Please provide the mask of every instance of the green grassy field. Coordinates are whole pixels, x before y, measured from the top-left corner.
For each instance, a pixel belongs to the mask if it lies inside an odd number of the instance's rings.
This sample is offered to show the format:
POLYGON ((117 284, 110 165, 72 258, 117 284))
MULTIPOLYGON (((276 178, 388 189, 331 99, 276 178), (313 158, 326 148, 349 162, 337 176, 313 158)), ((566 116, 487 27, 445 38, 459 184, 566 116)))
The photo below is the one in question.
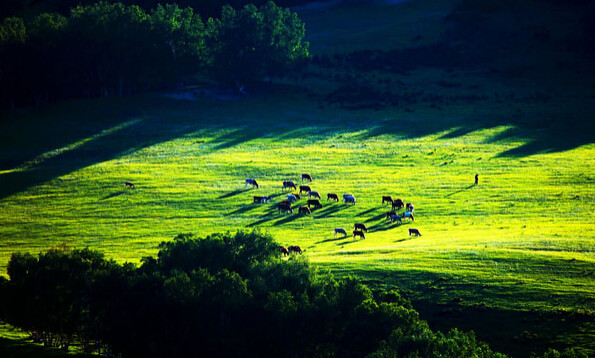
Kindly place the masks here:
MULTIPOLYGON (((357 274, 373 285, 397 286, 429 312, 438 309, 448 319, 436 323, 439 328, 457 323, 477 330, 481 337, 491 338, 498 348, 522 354, 552 346, 575 345, 594 353, 595 267, 595 145, 592 140, 593 99, 581 84, 570 88, 556 101, 508 100, 492 96, 493 91, 511 91, 521 98, 533 95, 539 86, 521 79, 498 80, 473 70, 453 73, 434 69, 417 69, 404 78, 409 89, 422 89, 431 93, 483 93, 490 96, 480 101, 450 103, 437 108, 421 102, 404 108, 389 106, 378 109, 351 110, 326 104, 311 92, 338 84, 310 78, 297 87, 285 85, 238 100, 204 98, 185 100, 159 94, 124 99, 76 101, 6 113, 0 124, 0 273, 4 275, 12 251, 36 253, 62 243, 101 250, 118 261, 138 262, 144 256, 156 254, 158 243, 188 232, 202 236, 213 232, 258 229, 271 233, 281 245, 300 245, 312 263, 338 274, 357 274), (314 179, 310 186, 323 195, 322 207, 308 216, 278 214, 275 206, 288 194, 281 189, 283 180, 300 181, 300 173, 310 173, 314 179), (383 218, 389 207, 380 203, 384 194, 415 204, 415 222, 392 224, 383 218), (365 240, 333 236, 333 229, 340 226, 350 232, 357 221, 369 226, 365 240), (358 200, 355 206, 323 200, 328 193, 353 193, 358 200), (252 204, 253 195, 272 195, 271 204, 252 204), (257 178, 260 189, 245 188, 244 178, 257 178), (408 227, 420 229, 422 237, 408 236, 408 227), (124 189, 124 180, 136 183, 136 189, 124 189), (436 85, 446 78, 457 87, 436 85), (479 173, 479 185, 473 185, 474 174, 479 173), (562 121, 545 121, 558 116, 562 121), (570 127, 576 122, 587 126, 570 127)), ((316 14, 303 14, 315 28, 311 41, 317 38, 316 14)))

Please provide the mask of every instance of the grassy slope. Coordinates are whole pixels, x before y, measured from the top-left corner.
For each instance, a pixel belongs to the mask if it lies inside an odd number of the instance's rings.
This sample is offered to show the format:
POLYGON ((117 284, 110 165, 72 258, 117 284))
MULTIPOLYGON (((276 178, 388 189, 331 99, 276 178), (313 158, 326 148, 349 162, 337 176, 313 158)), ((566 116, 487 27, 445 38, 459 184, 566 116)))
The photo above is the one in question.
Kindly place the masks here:
MULTIPOLYGON (((143 256, 155 254, 157 244, 181 232, 206 233, 255 227, 271 232, 281 244, 299 244, 313 262, 338 273, 355 273, 376 284, 396 285, 410 292, 412 298, 457 309, 475 308, 479 319, 489 319, 484 306, 510 312, 535 310, 542 313, 563 311, 594 314, 594 206, 595 145, 588 142, 561 150, 544 150, 538 154, 534 148, 547 148, 553 133, 564 138, 564 127, 526 129, 541 122, 542 115, 592 114, 593 101, 582 95, 567 96, 554 103, 520 103, 492 98, 476 103, 454 103, 439 110, 419 103, 411 113, 399 108, 352 111, 324 105, 291 89, 279 88, 275 95, 257 95, 241 100, 178 100, 155 95, 123 100, 76 102, 14 112, 0 126, 0 263, 3 274, 12 251, 39 252, 64 241, 76 247, 93 247, 120 261, 137 261, 143 256), (312 187, 322 193, 353 193, 359 201, 355 206, 326 202, 310 216, 278 215, 273 204, 251 205, 253 195, 273 195, 275 203, 283 199, 281 181, 298 179, 303 171, 313 175, 312 187), (380 204, 381 195, 391 195, 416 204, 416 222, 393 226, 382 218, 387 209, 380 204), (364 222, 371 229, 365 240, 333 237, 334 227, 351 228, 354 222, 364 222), (243 181, 248 177, 257 177, 262 189, 245 189, 243 181), (424 236, 408 237, 408 227, 417 227, 424 236), (125 179, 137 183, 135 190, 124 190, 125 179), (474 173, 480 173, 480 186, 472 186, 474 173), (507 120, 520 117, 522 122, 507 120)), ((448 74, 431 69, 419 69, 402 78, 412 86, 436 93, 475 93, 514 88, 516 95, 535 93, 535 87, 520 80, 504 84, 475 71, 447 77, 458 84, 454 89, 434 85, 448 74)), ((567 332, 543 327, 547 341, 530 341, 529 350, 544 349, 535 345, 574 344, 593 350, 593 325, 580 318, 570 329, 554 317, 549 324, 571 330, 567 332)), ((314 25, 312 42, 324 35, 317 13, 303 14, 314 25)), ((376 37, 384 25, 381 18, 371 31, 376 37)), ((428 13, 409 7, 402 16, 428 13)), ((341 8, 347 22, 352 11, 341 8)), ((517 327, 520 333, 538 328, 517 327)))

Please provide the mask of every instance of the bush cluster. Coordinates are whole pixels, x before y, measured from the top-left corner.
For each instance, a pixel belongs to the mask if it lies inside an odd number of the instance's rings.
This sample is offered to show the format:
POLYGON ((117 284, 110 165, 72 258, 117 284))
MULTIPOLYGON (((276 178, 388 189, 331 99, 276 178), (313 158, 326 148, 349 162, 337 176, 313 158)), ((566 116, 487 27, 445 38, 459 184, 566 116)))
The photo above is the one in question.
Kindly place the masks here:
POLYGON ((373 291, 353 277, 337 279, 328 274, 318 275, 303 256, 293 255, 288 259, 281 258, 279 248, 270 236, 255 231, 211 235, 202 239, 186 234, 161 244, 157 257, 144 258, 139 268, 129 264, 120 265, 91 250, 52 249, 36 257, 29 254, 13 254, 8 267, 9 280, 0 278, 0 318, 13 325, 32 332, 32 336, 47 345, 67 348, 75 343, 87 351, 119 354, 123 357, 251 356, 266 357, 397 357, 503 357, 475 339, 473 334, 454 330, 446 334, 433 332, 396 290, 373 291))

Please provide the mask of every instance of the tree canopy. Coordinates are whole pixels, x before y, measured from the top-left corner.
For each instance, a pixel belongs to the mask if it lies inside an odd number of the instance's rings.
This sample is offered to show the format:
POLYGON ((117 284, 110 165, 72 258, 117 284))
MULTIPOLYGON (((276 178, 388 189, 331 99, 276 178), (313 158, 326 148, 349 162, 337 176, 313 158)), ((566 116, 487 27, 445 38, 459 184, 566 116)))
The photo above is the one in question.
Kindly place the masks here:
POLYGON ((180 87, 196 74, 209 77, 226 86, 246 85, 295 70, 309 58, 308 45, 304 40, 305 26, 297 15, 270 2, 259 8, 250 4, 239 10, 225 6, 219 19, 210 18, 206 23, 191 7, 182 8, 174 4, 158 5, 148 12, 136 5, 125 5, 121 3, 98 2, 94 4, 72 8, 68 16, 52 13, 44 13, 26 21, 20 18, 5 18, 0 25, 0 105, 9 107, 45 102, 61 98, 123 95, 159 89, 180 87))

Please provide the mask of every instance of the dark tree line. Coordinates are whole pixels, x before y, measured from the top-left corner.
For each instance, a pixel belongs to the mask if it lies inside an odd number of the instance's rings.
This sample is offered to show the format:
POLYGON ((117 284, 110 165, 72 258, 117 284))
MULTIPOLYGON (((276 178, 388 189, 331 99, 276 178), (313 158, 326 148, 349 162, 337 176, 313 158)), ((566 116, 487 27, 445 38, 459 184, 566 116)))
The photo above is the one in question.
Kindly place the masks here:
POLYGON ((229 86, 240 86, 269 77, 282 75, 304 63, 309 57, 308 44, 303 42, 305 27, 297 15, 270 2, 260 7, 249 5, 239 10, 224 5, 220 19, 209 18, 206 22, 190 7, 181 8, 177 5, 159 5, 148 12, 138 6, 119 3, 100 2, 96 4, 72 8, 68 16, 55 13, 44 13, 26 21, 17 17, 5 18, 0 25, 0 105, 6 107, 45 102, 62 98, 123 95, 184 85, 185 80, 197 74, 209 77, 229 86))
MULTIPOLYGON (((46 0, 42 1, 36 0, 10 0, 10 1, 0 1, 0 18, 17 16, 22 17, 33 14, 33 16, 43 13, 59 13, 63 15, 68 15, 71 8, 81 5, 87 6, 97 3, 99 0, 46 0)), ((203 17, 214 17, 219 15, 224 5, 229 5, 235 8, 239 8, 249 4, 253 4, 259 6, 266 4, 268 0, 178 0, 174 2, 181 7, 191 7, 203 17)), ((148 11, 156 6, 163 1, 157 0, 123 0, 118 2, 128 5, 137 5, 148 11)), ((311 0, 277 0, 276 3, 280 6, 287 7, 305 4, 313 1, 311 0)), ((116 1, 110 0, 111 3, 116 1)))
POLYGON ((66 347, 76 343, 88 351, 108 352, 126 357, 186 357, 190 356, 251 357, 425 357, 504 357, 476 340, 473 334, 454 330, 446 334, 433 332, 396 290, 372 291, 354 278, 336 279, 329 275, 318 275, 303 257, 281 258, 278 247, 271 237, 257 232, 239 232, 235 234, 216 234, 200 239, 181 234, 172 241, 161 243, 157 258, 147 257, 138 268, 128 264, 120 265, 91 250, 54 249, 38 255, 13 254, 8 267, 9 280, 0 278, 0 318, 13 325, 32 332, 34 337, 47 345, 66 347))

